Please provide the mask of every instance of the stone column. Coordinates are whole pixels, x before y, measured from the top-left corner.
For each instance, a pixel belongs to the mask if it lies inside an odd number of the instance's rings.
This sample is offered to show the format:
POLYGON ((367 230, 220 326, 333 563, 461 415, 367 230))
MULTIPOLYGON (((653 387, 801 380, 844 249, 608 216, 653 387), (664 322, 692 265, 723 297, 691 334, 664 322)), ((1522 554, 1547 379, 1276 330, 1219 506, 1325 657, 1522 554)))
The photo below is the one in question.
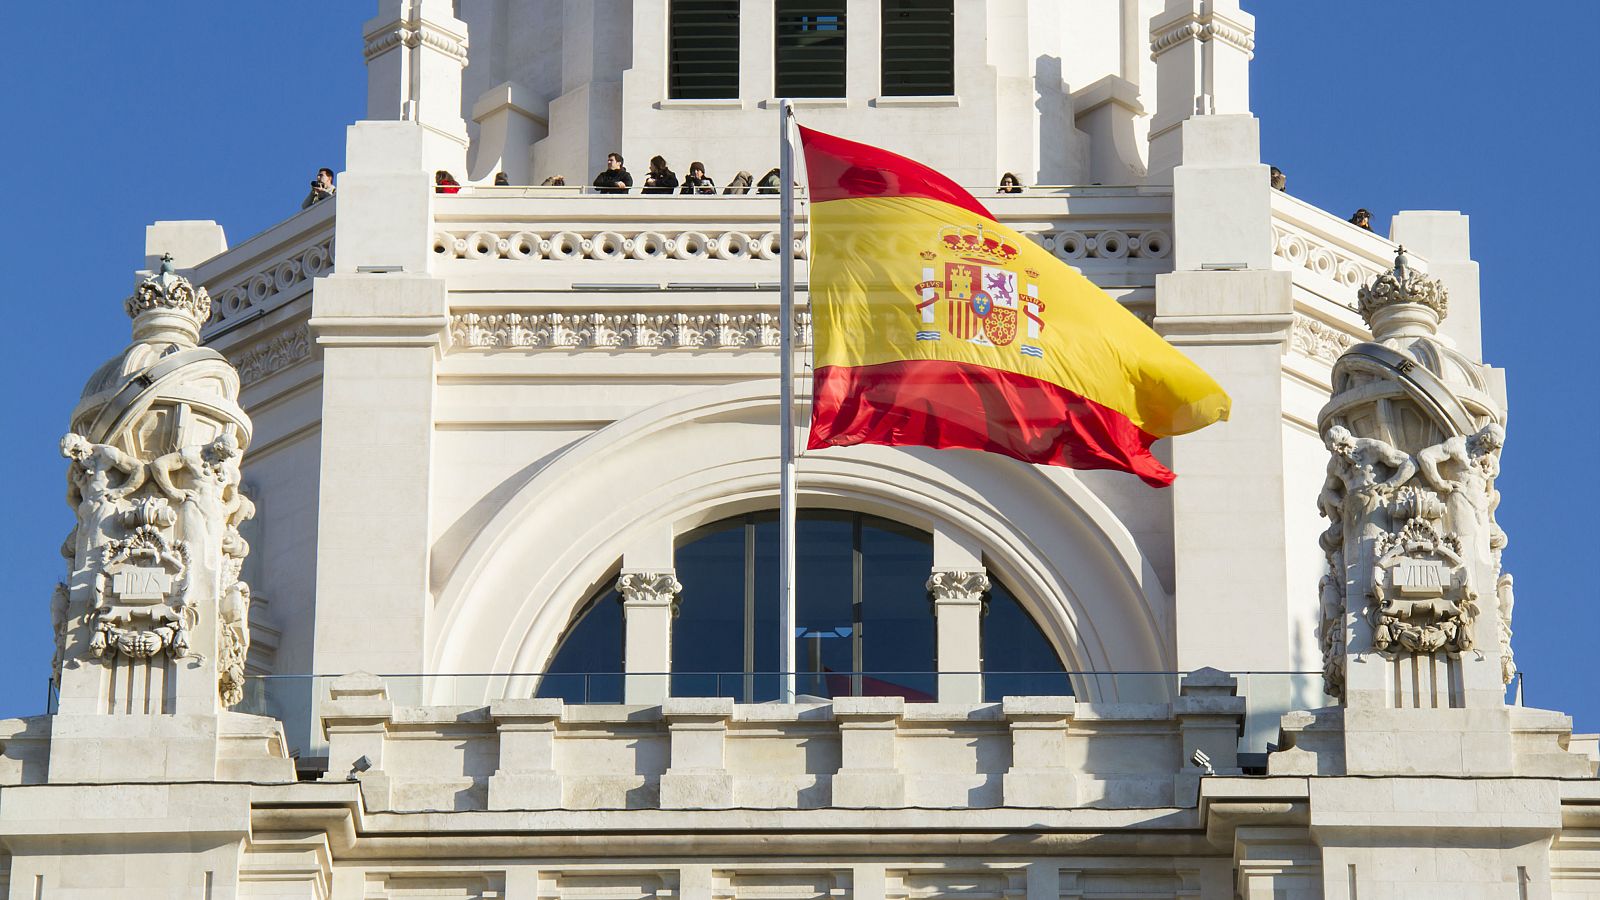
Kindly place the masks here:
POLYGON ((732 777, 727 770, 725 753, 728 725, 733 715, 734 701, 730 698, 668 698, 663 705, 663 717, 667 722, 670 738, 670 768, 659 777, 660 809, 727 809, 734 805, 732 777))
POLYGON ((841 766, 832 779, 832 806, 840 808, 900 808, 905 806, 906 788, 904 775, 897 769, 896 739, 899 721, 904 714, 905 700, 899 697, 844 697, 833 700, 833 712, 840 732, 841 766))
POLYGON ((925 584, 931 595, 936 623, 937 642, 938 698, 940 702, 976 704, 982 702, 983 692, 980 622, 986 603, 984 595, 991 585, 986 572, 981 569, 935 569, 925 584))
POLYGON ((1253 55, 1254 17, 1242 11, 1238 0, 1168 0, 1164 11, 1151 19, 1149 36, 1151 56, 1156 63, 1156 107, 1149 132, 1151 183, 1169 183, 1172 169, 1189 161, 1182 133, 1188 121, 1195 117, 1249 112, 1249 62, 1253 55))
POLYGON ((380 0, 378 15, 364 24, 364 52, 368 73, 367 119, 416 122, 426 133, 421 170, 430 173, 438 168, 450 171, 459 179, 464 177, 468 138, 461 112, 462 71, 467 63, 467 24, 454 17, 452 0, 380 0))
POLYGON ((499 739, 499 761, 497 771, 489 778, 487 807, 492 810, 524 810, 557 809, 563 807, 561 778, 555 767, 556 726, 562 714, 563 701, 553 698, 498 699, 490 704, 490 716, 496 723, 499 739))
POLYGON ((631 704, 660 703, 669 695, 672 639, 671 625, 676 613, 677 598, 683 587, 671 570, 624 570, 618 577, 617 588, 623 599, 624 621, 624 702, 631 704))

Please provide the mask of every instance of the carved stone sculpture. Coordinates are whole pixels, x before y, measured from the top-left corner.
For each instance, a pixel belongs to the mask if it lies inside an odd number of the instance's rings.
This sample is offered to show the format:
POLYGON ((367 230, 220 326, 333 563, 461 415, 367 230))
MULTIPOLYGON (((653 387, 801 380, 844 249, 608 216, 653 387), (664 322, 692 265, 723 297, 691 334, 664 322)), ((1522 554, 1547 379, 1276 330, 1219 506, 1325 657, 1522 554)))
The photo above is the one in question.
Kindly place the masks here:
POLYGON ((1499 629, 1502 682, 1508 685, 1515 679, 1517 669, 1511 647, 1513 610, 1514 606, 1513 576, 1508 573, 1501 573, 1497 585, 1497 597, 1499 605, 1499 629))
POLYGON ((1505 437, 1503 409, 1484 366, 1460 354, 1436 335, 1438 323, 1449 307, 1443 286, 1412 267, 1402 250, 1393 269, 1360 290, 1360 307, 1375 339, 1346 349, 1333 367, 1334 394, 1318 421, 1331 460, 1316 506, 1330 524, 1319 539, 1329 566, 1319 585, 1325 691, 1345 700, 1351 691, 1349 661, 1373 653, 1390 671, 1366 667, 1363 702, 1392 706, 1460 706, 1468 693, 1492 694, 1472 672, 1491 653, 1503 658, 1491 666, 1497 677, 1510 654, 1505 602, 1486 604, 1483 599, 1498 593, 1499 553, 1507 541, 1493 519, 1500 498, 1494 487, 1505 437), (1481 617, 1497 608, 1502 619, 1485 626, 1481 617))
POLYGON ((237 528, 255 509, 240 491, 240 463, 252 426, 237 403, 238 375, 220 354, 198 345, 199 330, 210 314, 210 297, 175 273, 166 259, 160 272, 142 281, 124 307, 133 320, 133 344, 91 376, 60 449, 68 461, 68 501, 77 523, 63 548, 70 576, 51 601, 57 634, 57 683, 70 677, 90 680, 62 693, 76 702, 97 693, 128 708, 167 713, 188 702, 192 712, 237 704, 242 697, 244 654, 248 647, 248 587, 238 578, 247 547, 237 528), (210 681, 209 699, 183 685, 197 676, 210 681), (151 669, 118 674, 129 667, 151 669), (150 691, 136 699, 128 691, 150 691))

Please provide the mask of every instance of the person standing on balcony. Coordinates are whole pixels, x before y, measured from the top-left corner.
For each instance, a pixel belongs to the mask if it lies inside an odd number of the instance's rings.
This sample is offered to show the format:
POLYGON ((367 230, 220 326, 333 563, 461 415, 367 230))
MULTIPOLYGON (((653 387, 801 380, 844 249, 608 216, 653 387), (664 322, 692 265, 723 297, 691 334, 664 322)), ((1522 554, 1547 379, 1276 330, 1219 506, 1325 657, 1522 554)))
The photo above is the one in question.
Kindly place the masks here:
POLYGON ((652 157, 650 162, 649 173, 646 178, 641 192, 645 194, 672 194, 679 186, 679 180, 675 173, 668 167, 664 157, 659 155, 652 157))
POLYGON ((593 186, 599 193, 618 194, 627 194, 633 183, 632 176, 625 168, 623 157, 618 153, 614 152, 607 155, 605 169, 600 172, 593 181, 593 186))
POLYGON ((1282 191, 1286 191, 1286 174, 1275 166, 1271 166, 1269 173, 1270 185, 1273 190, 1282 191))
POLYGON ((689 171, 684 179, 680 194, 709 194, 713 195, 717 193, 714 182, 705 174, 703 163, 696 161, 691 163, 689 171))
POLYGON ((999 193, 1022 193, 1022 187, 1020 181, 1016 175, 1010 172, 1005 172, 1000 180, 999 193))
POLYGON ((1372 231, 1371 222, 1371 215, 1370 211, 1364 208, 1360 208, 1352 214, 1349 220, 1351 223, 1365 230, 1372 231))
POLYGON ((324 167, 319 169, 316 178, 311 181, 310 191, 302 203, 302 209, 307 209, 315 203, 332 196, 337 192, 334 183, 334 173, 330 168, 324 167))
POLYGON ((762 177, 757 184, 757 193, 762 194, 779 194, 781 185, 781 176, 780 169, 775 167, 762 177))
POLYGON ((459 182, 446 170, 437 170, 435 176, 436 193, 445 194, 455 194, 459 192, 460 188, 459 182))
POLYGON ((740 195, 749 193, 752 182, 751 172, 740 170, 723 190, 723 195, 740 195))

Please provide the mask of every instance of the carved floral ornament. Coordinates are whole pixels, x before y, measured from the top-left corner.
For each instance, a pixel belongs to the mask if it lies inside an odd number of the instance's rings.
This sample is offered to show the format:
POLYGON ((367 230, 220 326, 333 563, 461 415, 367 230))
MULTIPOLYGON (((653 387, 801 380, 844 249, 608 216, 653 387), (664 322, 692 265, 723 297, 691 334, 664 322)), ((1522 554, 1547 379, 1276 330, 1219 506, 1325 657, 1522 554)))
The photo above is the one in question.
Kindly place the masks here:
MULTIPOLYGON (((741 349, 777 347, 781 339, 777 315, 770 313, 722 312, 523 312, 464 312, 451 315, 451 350, 648 349, 741 349)), ((811 342, 811 318, 809 312, 797 312, 794 338, 803 347, 811 342)))

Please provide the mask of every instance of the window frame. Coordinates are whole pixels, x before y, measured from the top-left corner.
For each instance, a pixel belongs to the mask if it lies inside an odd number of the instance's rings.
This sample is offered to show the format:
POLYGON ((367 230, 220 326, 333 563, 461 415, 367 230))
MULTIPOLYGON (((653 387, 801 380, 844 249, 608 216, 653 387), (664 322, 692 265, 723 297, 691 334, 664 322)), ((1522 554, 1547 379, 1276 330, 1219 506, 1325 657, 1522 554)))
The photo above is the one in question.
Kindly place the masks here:
MULTIPOLYGON (((725 104, 739 101, 741 92, 741 66, 744 54, 741 38, 742 14, 740 0, 669 0, 666 11, 664 59, 664 99, 672 105, 725 104), (681 3, 698 4, 723 3, 730 7, 733 24, 731 45, 733 56, 729 93, 706 94, 694 91, 684 92, 684 86, 678 82, 677 49, 678 30, 680 23, 678 15, 681 3)), ((717 48, 711 52, 720 52, 725 48, 717 48)), ((714 87, 707 90, 721 90, 714 87)))
MULTIPOLYGON (((849 30, 849 0, 826 0, 836 6, 837 11, 785 14, 785 5, 805 3, 805 0, 773 0, 772 82, 774 98, 832 100, 847 100, 849 88, 848 70, 849 30), (831 93, 829 89, 819 91, 809 90, 785 90, 794 85, 785 85, 783 72, 786 55, 793 66, 794 52, 793 47, 786 53, 784 24, 785 18, 813 18, 817 20, 832 19, 839 34, 839 43, 837 65, 838 93, 831 93)), ((817 33, 825 30, 817 27, 817 33)), ((799 78, 791 73, 791 79, 799 78)))
POLYGON ((957 14, 954 0, 909 0, 927 4, 943 2, 949 5, 948 83, 939 87, 947 86, 948 90, 931 92, 927 91, 912 92, 899 90, 891 91, 889 81, 891 29, 890 25, 891 5, 907 0, 879 0, 880 30, 878 65, 879 74, 878 96, 883 106, 900 105, 914 105, 915 100, 921 98, 947 98, 957 96, 955 55, 957 30, 956 23, 957 14))

